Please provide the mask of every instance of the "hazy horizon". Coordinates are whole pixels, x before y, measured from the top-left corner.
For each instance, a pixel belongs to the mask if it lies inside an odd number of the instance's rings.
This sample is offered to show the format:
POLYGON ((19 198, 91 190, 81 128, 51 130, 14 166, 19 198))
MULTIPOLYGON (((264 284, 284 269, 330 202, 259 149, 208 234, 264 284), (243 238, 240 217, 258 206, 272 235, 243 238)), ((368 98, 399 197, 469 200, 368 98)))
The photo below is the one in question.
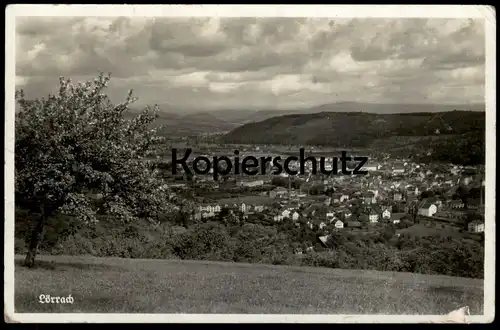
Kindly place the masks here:
POLYGON ((358 18, 353 19, 293 18, 269 18, 79 17, 24 17, 16 19, 16 87, 24 89, 28 97, 40 97, 56 91, 59 75, 79 81, 95 77, 99 71, 111 72, 113 77, 108 90, 114 102, 125 98, 128 89, 134 89, 139 105, 159 103, 185 112, 225 109, 300 109, 341 102, 415 104, 483 104, 485 96, 485 47, 484 24, 482 19, 358 18))
MULTIPOLYGON (((341 102, 322 104, 310 107, 300 107, 287 109, 263 108, 228 108, 204 109, 200 107, 194 108, 173 108, 168 105, 155 103, 140 105, 133 104, 129 110, 141 112, 146 105, 151 106, 157 105, 162 113, 182 115, 190 115, 200 113, 216 113, 233 111, 236 112, 265 112, 270 111, 277 112, 277 117, 279 112, 287 113, 292 112, 306 113, 325 112, 338 112, 336 113, 360 112, 382 114, 388 114, 409 113, 424 112, 433 113, 455 111, 463 111, 486 112, 486 107, 485 103, 466 104, 458 104, 446 103, 440 104, 418 103, 379 103, 341 102), (360 108, 360 110, 347 111, 339 110, 317 109, 323 107, 341 105, 348 105, 370 106, 404 106, 425 107, 428 109, 411 111, 398 111, 398 109, 380 112, 376 111, 366 111, 366 108, 360 108)), ((16 102, 16 112, 20 110, 19 106, 16 102)))

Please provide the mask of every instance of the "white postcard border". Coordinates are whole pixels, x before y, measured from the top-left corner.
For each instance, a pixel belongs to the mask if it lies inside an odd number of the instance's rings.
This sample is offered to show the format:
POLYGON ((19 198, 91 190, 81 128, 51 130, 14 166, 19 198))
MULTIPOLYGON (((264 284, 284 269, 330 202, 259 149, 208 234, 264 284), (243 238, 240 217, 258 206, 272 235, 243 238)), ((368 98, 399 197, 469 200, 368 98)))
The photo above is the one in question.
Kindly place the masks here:
POLYGON ((495 212, 496 124, 496 22, 494 6, 452 5, 319 5, 185 5, 9 5, 6 9, 6 53, 5 102, 4 191, 5 195, 4 248, 4 317, 7 322, 35 323, 63 323, 78 322, 113 323, 247 323, 281 322, 300 323, 424 323, 443 322, 443 316, 427 315, 315 315, 229 314, 87 314, 56 313, 52 314, 30 313, 14 313, 14 142, 15 102, 14 98, 15 80, 15 16, 168 16, 273 17, 354 17, 457 18, 482 18, 485 22, 486 54, 486 83, 485 87, 486 121, 486 159, 485 238, 484 315, 467 317, 469 323, 487 323, 493 321, 495 313, 495 212))

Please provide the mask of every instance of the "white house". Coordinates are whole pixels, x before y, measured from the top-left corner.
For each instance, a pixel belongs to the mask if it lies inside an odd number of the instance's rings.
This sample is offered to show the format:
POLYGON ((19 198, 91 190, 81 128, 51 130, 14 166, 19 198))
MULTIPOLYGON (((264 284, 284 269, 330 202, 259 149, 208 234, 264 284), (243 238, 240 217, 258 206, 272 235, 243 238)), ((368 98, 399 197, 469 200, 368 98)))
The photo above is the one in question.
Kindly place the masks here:
POLYGON ((281 222, 283 220, 283 216, 280 214, 276 215, 274 215, 273 218, 274 221, 277 222, 281 222))
POLYGON ((391 211, 389 209, 385 209, 382 213, 382 218, 386 219, 390 219, 391 217, 391 211))
POLYGON ((335 214, 332 212, 327 212, 326 215, 326 219, 330 221, 330 222, 335 218, 335 214))
POLYGON ((292 215, 292 219, 293 221, 297 221, 299 218, 299 213, 295 211, 292 215))
POLYGON ((282 215, 284 218, 288 218, 290 217, 290 213, 292 213, 288 210, 284 210, 282 213, 282 215))
POLYGON ((247 211, 247 207, 245 203, 242 203, 240 206, 240 211, 244 213, 247 211))
POLYGON ((369 221, 372 223, 377 223, 379 218, 379 215, 377 213, 373 212, 372 211, 369 215, 369 221))
POLYGON ((401 201, 403 199, 403 195, 399 192, 394 192, 393 197, 394 201, 401 201))
POLYGON ((198 209, 199 209, 199 212, 204 213, 219 213, 221 210, 221 206, 219 205, 200 205, 198 209))
POLYGON ((419 208, 418 210, 418 214, 424 216, 428 217, 432 217, 436 212, 437 214, 437 206, 433 203, 428 202, 424 202, 419 208))
POLYGON ((344 224, 341 220, 337 220, 339 221, 336 221, 334 227, 335 225, 335 228, 339 229, 344 228, 344 224))
POLYGON ((477 233, 481 233, 484 232, 485 227, 483 222, 478 220, 476 220, 469 223, 468 228, 469 232, 477 233))

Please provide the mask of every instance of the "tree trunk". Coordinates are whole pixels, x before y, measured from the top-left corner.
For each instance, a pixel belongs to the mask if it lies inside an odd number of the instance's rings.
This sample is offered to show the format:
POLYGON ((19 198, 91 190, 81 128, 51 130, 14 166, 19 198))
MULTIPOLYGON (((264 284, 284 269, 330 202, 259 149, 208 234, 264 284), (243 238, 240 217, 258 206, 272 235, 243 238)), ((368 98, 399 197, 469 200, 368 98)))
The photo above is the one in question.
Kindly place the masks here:
POLYGON ((42 214, 36 223, 32 230, 29 243, 28 251, 25 260, 25 266, 30 268, 34 267, 35 259, 38 247, 42 239, 45 222, 46 218, 44 214, 42 214))

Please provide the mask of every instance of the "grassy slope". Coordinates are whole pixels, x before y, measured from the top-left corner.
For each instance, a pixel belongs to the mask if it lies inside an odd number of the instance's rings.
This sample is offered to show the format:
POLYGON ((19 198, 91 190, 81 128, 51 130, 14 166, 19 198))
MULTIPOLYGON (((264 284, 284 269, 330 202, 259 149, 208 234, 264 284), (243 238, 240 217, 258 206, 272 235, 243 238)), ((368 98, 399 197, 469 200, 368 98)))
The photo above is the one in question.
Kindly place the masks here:
POLYGON ((283 313, 328 314, 444 314, 468 304, 472 314, 483 314, 483 280, 401 273, 387 273, 371 271, 339 270, 319 268, 255 265, 213 262, 79 257, 57 256, 40 256, 39 268, 29 270, 20 266, 21 256, 16 258, 15 283, 15 300, 16 312, 85 312, 90 313, 111 312, 168 313, 283 313), (76 301, 73 305, 39 304, 38 297, 41 293, 56 296, 72 295, 76 301))
POLYGON ((397 230, 396 232, 402 234, 408 234, 415 237, 420 237, 439 236, 446 237, 450 236, 456 238, 461 239, 466 237, 466 234, 460 232, 456 229, 454 229, 448 226, 444 228, 438 227, 440 228, 434 227, 427 227, 423 224, 416 224, 407 228, 397 230))

